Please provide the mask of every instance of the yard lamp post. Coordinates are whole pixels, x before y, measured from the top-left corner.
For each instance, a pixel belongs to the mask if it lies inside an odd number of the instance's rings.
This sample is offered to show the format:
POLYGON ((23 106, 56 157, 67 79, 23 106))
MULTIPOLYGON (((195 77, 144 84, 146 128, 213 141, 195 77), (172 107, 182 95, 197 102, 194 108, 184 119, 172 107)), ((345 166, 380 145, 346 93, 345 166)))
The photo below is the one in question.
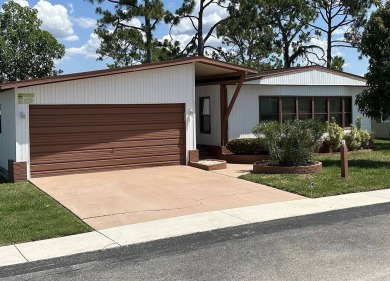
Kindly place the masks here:
POLYGON ((342 144, 340 149, 341 161, 341 177, 346 178, 347 178, 349 174, 348 161, 348 149, 346 145, 345 140, 342 140, 342 144))

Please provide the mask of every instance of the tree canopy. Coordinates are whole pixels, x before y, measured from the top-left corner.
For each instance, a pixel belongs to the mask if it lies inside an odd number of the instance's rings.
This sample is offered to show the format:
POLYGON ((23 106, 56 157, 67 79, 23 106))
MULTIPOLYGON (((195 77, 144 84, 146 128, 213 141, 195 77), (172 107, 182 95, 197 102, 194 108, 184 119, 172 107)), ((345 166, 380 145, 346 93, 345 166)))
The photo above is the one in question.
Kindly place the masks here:
MULTIPOLYGON (((162 43, 157 41, 154 37, 154 33, 157 26, 168 13, 164 8, 163 2, 159 0, 145 0, 141 1, 133 0, 108 0, 106 1, 114 4, 114 12, 107 10, 103 10, 102 7, 98 7, 95 12, 102 17, 98 20, 98 27, 95 32, 102 40, 101 46, 98 50, 101 60, 106 57, 110 57, 114 59, 114 64, 108 66, 111 67, 129 65, 139 62, 146 63, 161 60, 162 57, 154 55, 155 51, 159 54, 164 51, 164 58, 169 59, 171 57, 168 51, 171 50, 175 51, 175 44, 167 47, 168 42, 162 43), (165 50, 155 50, 163 46, 165 50), (137 22, 138 18, 142 21, 138 24, 137 22)), ((92 3, 102 3, 106 0, 87 0, 92 3)))
POLYGON ((0 82, 16 81, 56 75, 62 71, 55 69, 54 61, 63 57, 65 53, 65 47, 61 44, 48 32, 40 29, 42 23, 37 17, 37 11, 28 7, 22 7, 16 3, 12 1, 3 4, 0 13, 0 82))
POLYGON ((362 28, 366 24, 368 11, 373 5, 379 5, 382 0, 308 0, 309 5, 316 10, 317 16, 317 20, 309 25, 314 28, 314 33, 320 37, 324 35, 326 39, 326 63, 328 68, 332 68, 336 64, 340 64, 339 60, 332 64, 332 50, 335 48, 356 48, 360 41, 362 28))
POLYGON ((364 115, 374 118, 381 118, 390 115, 390 0, 383 6, 379 7, 379 9, 372 14, 365 28, 359 49, 363 55, 369 57, 369 68, 366 76, 369 88, 367 89, 357 96, 356 100, 356 104, 364 115))

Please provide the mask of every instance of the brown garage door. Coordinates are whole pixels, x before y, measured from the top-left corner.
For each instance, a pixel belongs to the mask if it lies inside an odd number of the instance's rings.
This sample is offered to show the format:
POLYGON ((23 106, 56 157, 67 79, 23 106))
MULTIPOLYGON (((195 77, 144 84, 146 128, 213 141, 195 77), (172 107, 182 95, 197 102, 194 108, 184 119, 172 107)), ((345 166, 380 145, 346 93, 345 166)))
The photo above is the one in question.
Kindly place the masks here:
POLYGON ((32 177, 37 177, 85 172, 165 165, 179 165, 185 164, 185 141, 184 104, 170 104, 160 105, 30 105, 30 164, 32 177))

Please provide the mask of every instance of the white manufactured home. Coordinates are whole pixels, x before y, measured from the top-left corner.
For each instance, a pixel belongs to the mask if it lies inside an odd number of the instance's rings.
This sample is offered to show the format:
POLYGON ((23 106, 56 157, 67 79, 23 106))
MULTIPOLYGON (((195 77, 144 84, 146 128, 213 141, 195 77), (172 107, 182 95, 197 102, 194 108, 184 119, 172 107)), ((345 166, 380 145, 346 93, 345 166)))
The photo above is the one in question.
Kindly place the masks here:
MULTIPOLYGON (((0 84, 0 170, 13 181, 20 181, 38 177, 86 172, 167 165, 186 165, 188 161, 197 159, 197 144, 221 148, 229 139, 251 136, 252 127, 262 120, 284 120, 296 118, 316 118, 324 121, 334 117, 341 126, 346 127, 360 115, 354 105, 355 96, 364 89, 366 82, 364 78, 319 67, 309 67, 261 72, 252 69, 201 57, 196 57, 136 66, 0 84)), ((370 120, 364 118, 364 129, 371 130, 370 120)))

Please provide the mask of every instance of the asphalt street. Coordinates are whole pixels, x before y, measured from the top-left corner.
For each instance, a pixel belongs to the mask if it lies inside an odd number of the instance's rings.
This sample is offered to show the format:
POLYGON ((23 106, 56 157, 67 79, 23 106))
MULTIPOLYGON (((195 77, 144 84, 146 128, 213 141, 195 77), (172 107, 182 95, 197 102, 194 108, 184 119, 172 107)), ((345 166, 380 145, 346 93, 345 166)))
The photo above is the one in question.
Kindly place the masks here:
POLYGON ((0 268, 0 280, 149 280, 304 280, 390 280, 390 203, 317 214, 248 225, 173 238, 159 241, 54 259, 0 268))

